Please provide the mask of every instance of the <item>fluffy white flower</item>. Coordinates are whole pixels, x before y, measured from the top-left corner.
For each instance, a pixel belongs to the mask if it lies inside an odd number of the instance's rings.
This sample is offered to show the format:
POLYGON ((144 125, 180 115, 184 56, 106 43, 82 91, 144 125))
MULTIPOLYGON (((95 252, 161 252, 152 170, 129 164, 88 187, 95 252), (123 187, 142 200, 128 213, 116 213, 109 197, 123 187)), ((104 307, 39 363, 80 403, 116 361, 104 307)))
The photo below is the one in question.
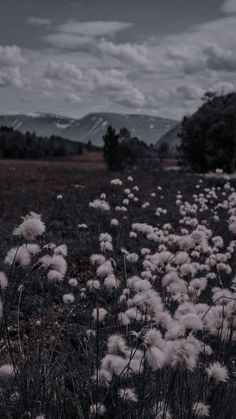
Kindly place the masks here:
POLYGON ((54 249, 54 254, 56 255, 60 255, 64 257, 66 257, 68 254, 68 250, 67 245, 63 244, 58 246, 54 249))
POLYGON ((105 318, 108 312, 104 308, 100 308, 101 307, 97 308, 94 308, 92 312, 92 316, 95 322, 96 321, 98 320, 99 323, 104 321, 105 318))
POLYGON ((74 295, 70 293, 66 294, 63 295, 63 300, 64 304, 70 304, 74 303, 75 299, 74 295))
POLYGON ((90 260, 93 265, 100 265, 104 263, 106 259, 105 258, 103 255, 98 254, 94 254, 90 256, 90 260))
POLYGON ((87 287, 88 287, 90 291, 97 289, 100 289, 100 281, 98 280, 91 280, 93 279, 87 281, 87 287))
POLYGON ((126 255, 126 260, 131 263, 136 263, 138 260, 139 259, 138 254, 134 253, 130 253, 126 255))
POLYGON ((172 419, 173 417, 166 405, 165 401, 160 401, 155 408, 155 419, 164 419, 162 418, 168 419, 172 419))
POLYGON ((118 395, 123 401, 136 402, 138 401, 138 398, 136 393, 134 389, 130 388, 125 388, 123 389, 119 389, 118 391, 118 395))
POLYGON ((12 265, 13 263, 17 266, 18 265, 22 267, 25 267, 29 265, 31 261, 31 257, 30 254, 27 249, 26 245, 23 245, 18 248, 13 248, 9 250, 4 260, 5 264, 12 265))
POLYGON ((111 263, 110 260, 107 260, 99 266, 96 271, 97 276, 104 278, 110 274, 114 273, 113 272, 113 268, 111 263))
POLYGON ((78 228, 82 230, 87 230, 88 228, 87 224, 83 223, 79 224, 78 223, 78 228))
POLYGON ((98 413, 98 415, 102 416, 104 415, 106 411, 106 407, 102 404, 96 403, 98 404, 94 404, 90 405, 89 410, 90 417, 95 417, 98 413))
POLYGON ((25 217, 23 217, 23 221, 18 227, 14 229, 13 234, 13 235, 20 236, 24 237, 27 240, 33 240, 37 238, 35 237, 41 236, 45 231, 46 230, 45 225, 41 220, 41 216, 33 212, 31 212, 25 217))
POLYGON ((203 324, 201 319, 194 313, 188 313, 179 318, 179 322, 187 329, 196 330, 202 330, 203 328, 203 324))
POLYGON ((95 200, 89 203, 89 207, 95 209, 102 211, 106 211, 105 212, 110 210, 110 206, 109 203, 103 200, 99 199, 95 199, 95 200))
POLYGON ((9 378, 14 376, 15 374, 14 368, 12 364, 3 364, 0 368, 0 379, 2 378, 6 379, 4 378, 9 378))
POLYGON ((119 286, 119 281, 115 276, 114 274, 110 274, 104 279, 104 283, 105 287, 109 290, 112 290, 118 288, 119 286))
POLYGON ((68 284, 72 287, 76 287, 78 284, 78 280, 75 278, 71 278, 68 280, 68 284))
POLYGON ((146 358, 148 363, 150 367, 154 370, 160 369, 164 367, 166 361, 166 357, 164 352, 161 351, 161 350, 154 346, 149 346, 146 351, 146 358))
POLYGON ((7 278, 4 272, 0 272, 0 287, 1 289, 5 289, 7 287, 8 283, 8 282, 7 278))
POLYGON ((116 179, 112 179, 110 182, 111 185, 116 186, 121 186, 122 185, 122 181, 118 178, 114 178, 116 179))
POLYGON ((212 380, 218 383, 219 382, 227 382, 229 377, 228 374, 227 368, 219 363, 220 362, 214 362, 216 363, 212 363, 208 368, 206 368, 207 375, 209 380, 212 380))
POLYGON ((208 417, 209 415, 210 410, 210 406, 205 404, 204 403, 199 401, 200 402, 195 402, 192 409, 195 415, 199 417, 208 417))
POLYGON ((120 353, 118 352, 125 354, 128 350, 128 348, 124 339, 121 335, 117 334, 113 334, 115 335, 111 335, 108 339, 107 345, 108 351, 108 353, 115 354, 120 353))

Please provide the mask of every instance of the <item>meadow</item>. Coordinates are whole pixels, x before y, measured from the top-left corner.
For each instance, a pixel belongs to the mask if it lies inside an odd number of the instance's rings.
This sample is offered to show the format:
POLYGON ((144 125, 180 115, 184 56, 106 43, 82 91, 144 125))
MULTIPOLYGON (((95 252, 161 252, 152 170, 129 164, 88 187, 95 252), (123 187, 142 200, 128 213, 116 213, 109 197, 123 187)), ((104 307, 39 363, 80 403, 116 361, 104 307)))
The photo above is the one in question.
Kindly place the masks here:
POLYGON ((25 419, 108 418, 141 419, 234 419, 236 415, 236 331, 236 181, 220 173, 211 178, 191 174, 161 171, 109 173, 99 159, 95 161, 28 162, 0 161, 0 235, 0 315, 1 319, 0 340, 0 418, 25 419))

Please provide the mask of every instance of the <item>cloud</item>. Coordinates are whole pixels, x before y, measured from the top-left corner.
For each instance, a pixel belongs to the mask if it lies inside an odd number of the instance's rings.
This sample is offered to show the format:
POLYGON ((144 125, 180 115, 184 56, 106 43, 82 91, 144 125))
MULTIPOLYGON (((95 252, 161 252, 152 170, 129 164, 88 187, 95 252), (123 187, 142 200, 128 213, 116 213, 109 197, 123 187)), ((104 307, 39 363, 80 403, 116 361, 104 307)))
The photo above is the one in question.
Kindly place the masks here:
POLYGON ((36 17, 31 17, 27 19, 27 22, 30 24, 40 26, 46 26, 51 24, 51 20, 49 19, 42 18, 36 17))
POLYGON ((180 84, 175 90, 175 95, 180 98, 186 100, 196 100, 202 98, 204 94, 205 90, 193 84, 180 84))
POLYGON ((216 92, 218 94, 225 94, 235 92, 235 85, 233 83, 229 82, 218 82, 218 83, 211 86, 213 87, 209 90, 216 92))
POLYGON ((99 37, 112 34, 127 29, 134 24, 128 22, 108 21, 93 21, 83 22, 69 21, 68 23, 62 24, 57 27, 58 32, 73 34, 77 34, 85 36, 94 37, 99 37))
POLYGON ((64 97, 66 102, 72 103, 73 104, 77 104, 82 102, 82 99, 77 95, 73 93, 66 93, 64 97))
POLYGON ((206 65, 210 68, 214 70, 235 71, 236 69, 236 54, 231 51, 224 48, 222 48, 218 45, 211 45, 203 49, 203 54, 205 54, 207 59, 206 60, 206 65))
POLYGON ((112 56, 122 60, 141 65, 149 65, 150 63, 148 55, 148 51, 146 47, 142 45, 128 43, 120 44, 117 45, 112 42, 104 40, 103 40, 99 46, 99 48, 103 53, 112 55, 112 56))
POLYGON ((26 61, 22 54, 21 49, 17 46, 0 46, 0 86, 13 86, 19 88, 23 87, 24 83, 22 78, 21 71, 19 66, 25 63, 26 61))
POLYGON ((112 35, 117 32, 122 31, 132 26, 132 24, 127 22, 123 22, 109 21, 105 22, 101 21, 87 22, 80 22, 70 21, 68 22, 57 26, 55 32, 51 34, 44 36, 43 39, 55 48, 66 49, 76 49, 78 48, 83 49, 83 47, 88 48, 89 45, 95 45, 97 39, 105 36, 112 35))
POLYGON ((17 66, 15 67, 10 67, 0 68, 0 85, 1 87, 6 86, 13 86, 17 88, 21 88, 25 85, 24 84, 19 67, 17 66))
POLYGON ((221 5, 221 9, 224 13, 228 14, 227 13, 231 14, 232 13, 236 13, 236 0, 226 0, 222 6, 221 5))
POLYGON ((118 103, 121 105, 131 108, 143 107, 146 103, 145 95, 137 88, 133 87, 132 87, 128 90, 121 91, 117 97, 113 97, 114 102, 118 103))
POLYGON ((53 61, 51 61, 48 65, 45 71, 45 76, 50 79, 66 81, 72 83, 78 83, 82 81, 82 72, 74 63, 70 63, 66 61, 59 62, 53 61))
POLYGON ((91 37, 72 34, 62 33, 53 33, 55 34, 50 34, 43 37, 43 39, 53 47, 55 48, 68 50, 69 49, 74 50, 78 48, 80 49, 87 48, 89 45, 93 43, 93 39, 91 37))
POLYGON ((102 71, 98 69, 94 68, 95 69, 89 69, 86 75, 87 80, 90 84, 91 88, 95 90, 99 88, 105 88, 118 91, 124 89, 128 89, 130 86, 130 82, 128 81, 124 72, 114 69, 105 70, 102 71))
POLYGON ((6 67, 11 66, 16 66, 25 63, 25 58, 23 57, 21 49, 18 46, 15 45, 11 46, 0 46, 0 67, 2 66, 6 67))

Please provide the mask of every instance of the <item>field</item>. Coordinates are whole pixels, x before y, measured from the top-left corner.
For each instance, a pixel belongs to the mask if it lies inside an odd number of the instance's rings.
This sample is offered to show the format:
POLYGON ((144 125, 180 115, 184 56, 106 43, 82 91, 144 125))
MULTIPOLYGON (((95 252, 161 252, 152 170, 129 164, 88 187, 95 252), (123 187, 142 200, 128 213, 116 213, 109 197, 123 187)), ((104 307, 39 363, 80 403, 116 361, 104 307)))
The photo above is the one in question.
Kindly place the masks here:
POLYGON ((236 353, 235 349, 236 333, 236 181, 220 174, 213 178, 181 173, 160 171, 144 173, 136 172, 108 173, 98 155, 88 158, 82 156, 79 160, 44 162, 0 161, 0 235, 1 334, 0 345, 0 418, 64 419, 68 418, 181 419, 209 418, 214 419, 234 419, 236 410, 236 353))

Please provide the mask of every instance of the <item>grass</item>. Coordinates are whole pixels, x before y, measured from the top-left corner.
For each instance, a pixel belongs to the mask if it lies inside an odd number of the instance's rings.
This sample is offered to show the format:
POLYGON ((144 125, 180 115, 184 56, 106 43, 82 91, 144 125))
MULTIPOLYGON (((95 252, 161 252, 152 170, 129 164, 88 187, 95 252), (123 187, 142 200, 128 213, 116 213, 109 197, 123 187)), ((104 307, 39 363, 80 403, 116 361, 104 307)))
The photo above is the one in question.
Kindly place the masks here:
POLYGON ((181 277, 185 290, 182 297, 161 282, 172 266, 179 274, 181 265, 174 262, 181 250, 178 243, 150 238, 132 228, 132 223, 142 223, 162 229, 164 224, 171 223, 171 231, 165 235, 184 236, 183 228, 188 230, 185 234, 191 234, 197 227, 189 225, 189 220, 197 219, 197 225, 206 224, 212 235, 223 237, 223 247, 214 247, 210 238, 207 243, 214 255, 229 253, 228 247, 234 238, 228 229, 229 209, 215 207, 228 199, 236 185, 235 179, 230 182, 231 190, 225 187, 226 180, 222 178, 201 178, 180 173, 155 172, 151 173, 108 173, 102 165, 91 162, 26 162, 5 161, 0 164, 1 189, 0 194, 0 208, 1 214, 0 271, 7 273, 8 287, 1 290, 3 305, 0 346, 1 356, 0 368, 3 364, 13 365, 14 372, 6 377, 0 375, 0 418, 86 418, 90 417, 123 418, 192 419, 203 416, 204 410, 200 411, 200 402, 209 407, 204 417, 223 419, 233 419, 235 414, 235 308, 228 305, 236 300, 232 281, 235 275, 235 250, 229 255, 225 264, 232 270, 228 273, 218 265, 207 268, 209 254, 197 244, 188 253, 190 264, 199 263, 193 278, 206 278, 209 272, 216 273, 215 279, 207 279, 207 287, 198 296, 189 294, 191 274, 181 277), (12 236, 12 229, 21 223, 20 218, 30 211, 41 214, 46 226, 46 233, 36 241, 41 250, 31 258, 30 264, 24 268, 13 263, 11 267, 3 263, 10 247, 23 245, 24 239, 12 236), (154 320, 164 312, 181 324, 185 321, 176 314, 185 305, 181 298, 191 303, 194 308, 203 303, 206 310, 198 314, 198 320, 203 321, 203 329, 184 327, 183 335, 169 339, 167 323, 154 320), (39 263, 40 258, 48 254, 52 256, 54 251, 42 247, 51 242, 68 245, 67 271, 62 281, 48 281, 48 270, 39 263), (91 255, 99 253, 111 262, 112 272, 119 287, 109 290, 90 259, 91 255), (134 276, 148 278, 147 272, 151 273, 148 280, 154 295, 137 305, 131 302, 143 293, 133 288, 130 279, 134 276), (207 367, 217 361, 228 370, 228 380, 208 380, 207 367), (184 355, 186 348, 176 347, 167 354, 173 342, 177 345, 190 345, 190 352, 200 344, 195 364, 190 367, 184 355), (141 254, 142 248, 148 248, 151 255, 171 253, 164 262, 148 268, 148 258, 141 254), (106 212, 95 210, 88 204, 105 193, 112 210, 106 212), (107 352, 108 338, 116 333, 124 339, 125 348, 107 352), (198 210, 180 215, 180 207, 175 203, 178 191, 182 194, 181 203, 190 202, 190 209, 198 199, 198 210), (106 232, 112 236, 113 251, 100 251, 99 235, 106 232), (124 189, 132 189, 135 184, 140 188, 134 194, 140 200, 136 203, 130 197, 128 206, 121 202, 128 197, 124 189), (121 320, 120 314, 133 307, 135 313, 132 321, 126 326, 121 320), (226 299, 214 297, 214 287, 229 290, 230 294, 226 299), (137 253, 140 259, 135 263, 128 262, 122 248, 131 253, 137 253), (100 280, 100 290, 89 289, 88 280, 100 280), (214 323, 217 318, 220 322, 217 331, 212 332, 205 321, 214 323), (161 335, 150 344, 147 337, 153 330, 161 335), (207 208, 200 212, 200 193, 207 201, 207 208), (123 186, 111 186, 110 181, 118 176, 122 181, 123 186), (73 295, 74 303, 64 304, 63 295, 73 295), (103 321, 98 321, 101 307, 108 311, 103 321), (167 214, 154 215, 157 207, 166 208, 167 214), (72 287, 69 282, 72 277, 78 279, 78 286, 72 287), (111 218, 119 219, 119 227, 111 226, 111 218), (117 205, 127 207, 127 212, 115 211, 117 205), (131 393, 119 392, 123 389, 132 389, 136 395, 132 398, 131 393), (219 217, 219 222, 213 221, 214 211, 219 217), (80 229, 78 224, 87 224, 87 229, 80 229), (153 347, 161 351, 152 355, 153 347), (135 178, 133 182, 126 180, 131 175, 135 178), (101 377, 105 370, 108 380, 101 377), (138 235, 130 238, 130 231, 138 235), (191 254, 195 249, 200 255, 191 254), (141 207, 149 201, 149 206, 141 207), (208 354, 208 346, 213 350, 208 354), (209 316, 213 312, 213 321, 209 316))

